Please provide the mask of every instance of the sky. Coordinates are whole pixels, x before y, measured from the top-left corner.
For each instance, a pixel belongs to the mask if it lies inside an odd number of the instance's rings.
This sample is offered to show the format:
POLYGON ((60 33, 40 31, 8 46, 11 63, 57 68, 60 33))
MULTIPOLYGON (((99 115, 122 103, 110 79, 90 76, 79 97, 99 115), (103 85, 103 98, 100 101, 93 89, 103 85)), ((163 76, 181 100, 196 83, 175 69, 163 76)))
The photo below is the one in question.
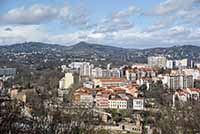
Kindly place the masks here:
POLYGON ((81 41, 127 48, 141 48, 164 47, 168 47, 176 45, 195 45, 200 46, 200 0, 0 0, 0 45, 7 45, 26 42, 41 42, 65 45, 72 45, 81 41))

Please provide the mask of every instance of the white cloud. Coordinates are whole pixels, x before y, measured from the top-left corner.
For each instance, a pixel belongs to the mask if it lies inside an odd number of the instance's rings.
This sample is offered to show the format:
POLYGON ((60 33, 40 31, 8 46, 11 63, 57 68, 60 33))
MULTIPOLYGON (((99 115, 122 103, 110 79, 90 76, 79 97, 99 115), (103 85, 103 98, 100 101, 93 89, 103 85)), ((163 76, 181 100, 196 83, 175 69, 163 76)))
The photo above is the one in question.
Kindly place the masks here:
POLYGON ((187 23, 196 24, 194 25, 199 25, 200 23, 200 9, 199 11, 200 6, 199 8, 195 8, 185 11, 187 10, 182 10, 178 12, 177 11, 177 16, 179 16, 182 20, 182 22, 187 23))
POLYGON ((38 24, 44 22, 46 22, 55 18, 56 18, 59 13, 59 10, 50 6, 40 5, 36 4, 36 5, 31 6, 27 8, 28 7, 22 7, 9 10, 8 12, 0 17, 1 19, 1 23, 10 24, 38 24))
POLYGON ((102 23, 98 23, 96 26, 95 28, 94 26, 94 33, 102 33, 113 32, 123 30, 132 29, 130 28, 134 27, 134 24, 126 20, 119 19, 115 19, 113 20, 107 21, 102 23))
POLYGON ((80 28, 84 28, 88 25, 89 21, 89 13, 86 8, 82 7, 78 6, 80 7, 69 7, 69 12, 70 10, 69 14, 61 15, 61 18, 64 24, 66 25, 79 26, 80 28))
POLYGON ((123 10, 115 12, 112 14, 112 18, 122 18, 132 16, 138 13, 140 10, 138 7, 133 6, 129 6, 126 10, 123 10))
POLYGON ((148 26, 145 30, 145 31, 150 32, 157 32, 163 30, 161 31, 166 32, 168 31, 170 27, 172 27, 176 25, 183 25, 187 26, 194 27, 198 26, 200 23, 200 9, 199 11, 200 5, 198 4, 200 1, 198 0, 164 0, 166 1, 162 2, 156 6, 151 10, 144 14, 147 15, 152 15, 148 17, 156 16, 157 19, 156 20, 153 24, 148 26))
POLYGON ((169 35, 173 36, 176 35, 181 35, 182 36, 189 33, 190 31, 191 30, 184 28, 186 27, 180 26, 175 26, 171 28, 168 30, 169 35))
POLYGON ((28 7, 21 7, 13 9, 12 9, 1 15, 0 16, 1 24, 16 24, 29 25, 45 23, 45 22, 58 21, 62 23, 62 24, 69 25, 77 26, 82 25, 86 25, 89 19, 89 16, 84 8, 80 7, 73 7, 69 5, 65 4, 61 5, 46 5, 36 4, 28 7))
POLYGON ((102 33, 115 32, 123 30, 127 30, 133 28, 134 26, 134 22, 130 20, 130 16, 131 17, 139 13, 140 11, 140 9, 134 6, 129 6, 127 9, 118 11, 113 13, 109 16, 106 17, 102 19, 94 25, 93 24, 91 28, 94 30, 94 33, 102 33))
POLYGON ((95 33, 91 30, 87 31, 79 31, 71 33, 57 34, 51 34, 40 26, 38 25, 29 25, 25 26, 4 26, 0 27, 0 32, 2 33, 0 36, 0 43, 1 45, 10 44, 28 41, 34 41, 51 43, 55 44, 70 45, 77 43, 81 41, 86 41, 95 43, 99 43, 113 45, 123 47, 138 47, 136 48, 148 47, 164 45, 172 45, 185 44, 190 43, 196 45, 199 41, 200 43, 200 29, 191 28, 182 26, 174 26, 170 28, 164 32, 160 31, 150 32, 143 32, 133 28, 126 30, 102 33, 95 33), (13 31, 6 31, 5 29, 9 27, 13 31))
POLYGON ((193 4, 194 2, 195 4, 195 0, 165 0, 165 1, 156 6, 150 11, 147 13, 145 14, 150 15, 165 15, 167 14, 176 12, 176 11, 181 9, 182 10, 186 10, 190 9, 193 4))
POLYGON ((47 33, 40 27, 42 26, 36 25, 27 25, 25 26, 4 26, 0 27, 0 34, 1 32, 0 39, 0 43, 1 45, 17 43, 28 41, 45 41, 46 38, 48 38, 47 33), (4 30, 8 28, 13 30, 12 31, 4 30))
POLYGON ((177 19, 176 16, 165 16, 164 18, 156 20, 156 22, 155 22, 151 25, 146 28, 145 31, 149 32, 153 32, 169 28, 171 26, 175 23, 177 19))
POLYGON ((89 34, 88 37, 91 38, 96 39, 100 39, 105 38, 105 34, 99 33, 92 33, 94 34, 89 34))

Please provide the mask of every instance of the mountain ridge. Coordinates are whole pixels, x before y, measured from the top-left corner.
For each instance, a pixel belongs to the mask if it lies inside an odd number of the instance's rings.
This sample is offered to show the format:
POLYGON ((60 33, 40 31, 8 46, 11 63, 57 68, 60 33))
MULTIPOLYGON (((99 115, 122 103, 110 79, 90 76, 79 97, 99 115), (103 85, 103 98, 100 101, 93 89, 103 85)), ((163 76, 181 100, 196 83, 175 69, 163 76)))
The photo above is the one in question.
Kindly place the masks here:
POLYGON ((54 44, 50 43, 38 42, 28 42, 18 43, 7 45, 1 45, 0 48, 5 47, 20 46, 18 45, 30 46, 31 43, 31 45, 35 45, 39 46, 42 45, 54 47, 54 46, 67 47, 74 47, 86 45, 87 46, 94 46, 112 48, 124 49, 129 50, 143 50, 158 49, 164 49, 173 48, 188 47, 197 47, 199 48, 200 46, 196 45, 184 44, 186 45, 176 45, 168 47, 159 47, 143 48, 140 49, 136 48, 127 48, 114 46, 101 44, 95 43, 90 43, 83 41, 80 42, 72 45, 70 45, 66 46, 68 45, 54 44))
POLYGON ((150 56, 162 55, 167 57, 169 59, 180 59, 187 58, 192 59, 195 61, 200 62, 200 47, 193 45, 187 45, 167 47, 162 47, 142 49, 124 48, 117 47, 98 44, 89 43, 85 42, 80 42, 76 44, 69 46, 65 46, 57 44, 51 44, 39 42, 26 42, 24 43, 19 43, 11 45, 0 46, 0 54, 2 58, 7 59, 17 60, 19 59, 24 63, 30 63, 25 60, 30 59, 31 64, 39 62, 43 62, 44 59, 49 59, 52 63, 61 59, 64 59, 62 63, 67 62, 80 60, 81 61, 89 61, 98 63, 100 62, 105 64, 110 62, 118 64, 145 63, 147 62, 147 57, 150 56), (25 58, 22 61, 23 58, 15 55, 24 55, 25 58))

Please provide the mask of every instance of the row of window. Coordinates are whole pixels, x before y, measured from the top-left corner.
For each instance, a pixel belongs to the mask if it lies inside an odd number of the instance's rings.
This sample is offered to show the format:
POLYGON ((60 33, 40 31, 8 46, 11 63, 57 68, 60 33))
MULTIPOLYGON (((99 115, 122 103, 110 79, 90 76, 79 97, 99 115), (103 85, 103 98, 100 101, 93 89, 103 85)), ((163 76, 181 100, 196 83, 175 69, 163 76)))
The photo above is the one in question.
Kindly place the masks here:
POLYGON ((127 102, 123 102, 119 101, 121 102, 111 102, 111 104, 127 104, 127 102))
POLYGON ((127 107, 127 105, 109 105, 112 107, 127 107))

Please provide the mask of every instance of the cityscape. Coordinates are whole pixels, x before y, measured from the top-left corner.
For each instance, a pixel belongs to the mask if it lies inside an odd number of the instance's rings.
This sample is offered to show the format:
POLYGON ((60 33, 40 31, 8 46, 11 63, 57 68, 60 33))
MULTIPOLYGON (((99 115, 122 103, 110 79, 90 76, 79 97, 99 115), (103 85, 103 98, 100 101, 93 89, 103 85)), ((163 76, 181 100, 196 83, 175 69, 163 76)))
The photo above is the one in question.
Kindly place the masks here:
POLYGON ((46 0, 42 1, 36 0, 25 1, 4 0, 0 2, 0 45, 0 134, 200 134, 200 31, 199 22, 200 0, 152 0, 148 1, 140 0, 119 2, 112 0, 93 1, 89 0, 46 0))

